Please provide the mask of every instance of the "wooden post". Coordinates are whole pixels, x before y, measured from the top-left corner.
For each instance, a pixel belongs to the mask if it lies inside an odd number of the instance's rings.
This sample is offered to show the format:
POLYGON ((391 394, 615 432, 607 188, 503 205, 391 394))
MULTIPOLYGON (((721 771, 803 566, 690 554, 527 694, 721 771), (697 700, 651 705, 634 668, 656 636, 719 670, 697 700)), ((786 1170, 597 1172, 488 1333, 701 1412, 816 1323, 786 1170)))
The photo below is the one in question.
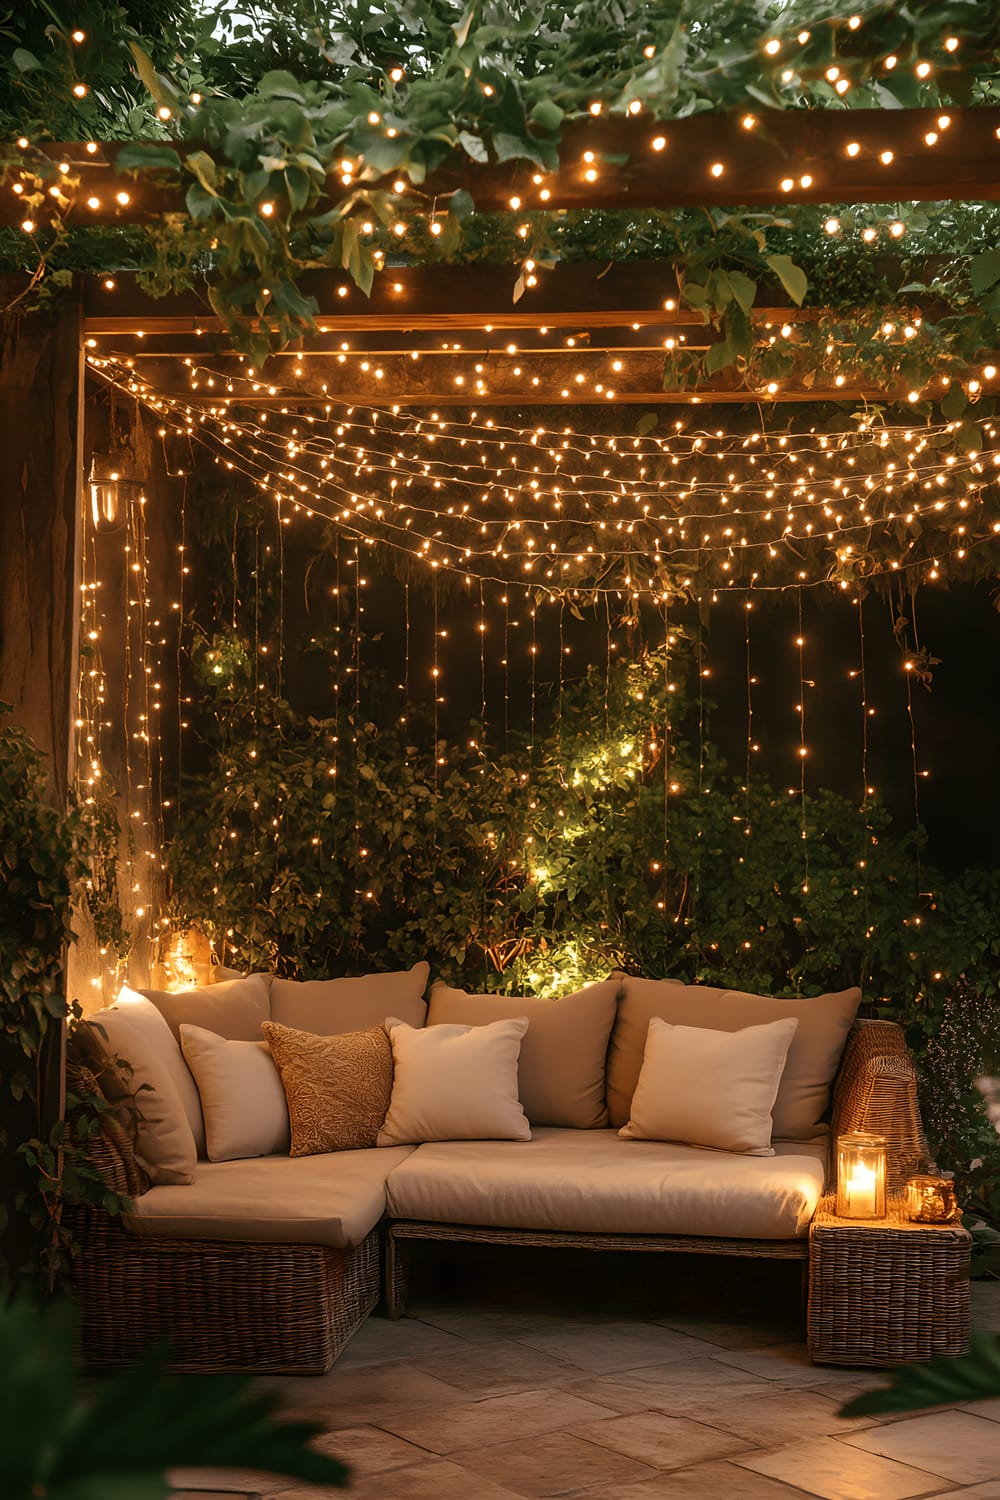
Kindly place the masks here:
MULTIPOLYGON (((8 480, 0 499, 0 701, 12 704, 12 719, 26 727, 49 762, 53 805, 64 807, 70 782, 71 734, 78 654, 80 493, 82 480, 79 442, 82 406, 81 303, 75 293, 51 313, 23 314, 16 306, 0 318, 0 447, 8 480)), ((9 301, 0 280, 0 305, 9 301)))

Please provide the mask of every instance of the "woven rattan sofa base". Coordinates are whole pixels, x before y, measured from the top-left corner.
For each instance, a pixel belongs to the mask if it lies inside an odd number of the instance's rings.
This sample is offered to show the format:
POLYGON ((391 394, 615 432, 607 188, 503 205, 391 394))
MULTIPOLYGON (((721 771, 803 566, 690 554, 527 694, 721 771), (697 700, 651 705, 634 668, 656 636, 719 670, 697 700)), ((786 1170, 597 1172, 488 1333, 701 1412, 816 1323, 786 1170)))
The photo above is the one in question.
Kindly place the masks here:
POLYGON ((967 1353, 970 1319, 970 1296, 967 1276, 971 1235, 959 1225, 934 1226, 911 1223, 903 1218, 901 1200, 893 1199, 885 1221, 859 1222, 836 1218, 834 1198, 822 1199, 810 1229, 810 1290, 808 1312, 808 1340, 810 1355, 815 1363, 885 1366, 967 1353))
POLYGON ((321 1373, 328 1368, 377 1303, 379 1295, 379 1237, 376 1229, 356 1249, 342 1251, 320 1246, 138 1238, 103 1214, 87 1212, 73 1275, 74 1294, 81 1310, 82 1355, 87 1366, 104 1369, 134 1361, 153 1340, 167 1339, 172 1351, 170 1367, 177 1371, 242 1371, 260 1373, 321 1373))
POLYGON ((809 1250, 806 1238, 791 1240, 758 1240, 723 1238, 588 1233, 565 1231, 539 1231, 488 1226, 473 1226, 430 1221, 397 1220, 390 1223, 386 1235, 385 1299, 387 1316, 394 1319, 403 1317, 406 1307, 409 1272, 408 1244, 414 1241, 456 1242, 520 1247, 652 1253, 697 1253, 729 1256, 797 1260, 802 1264, 804 1299, 809 1250))

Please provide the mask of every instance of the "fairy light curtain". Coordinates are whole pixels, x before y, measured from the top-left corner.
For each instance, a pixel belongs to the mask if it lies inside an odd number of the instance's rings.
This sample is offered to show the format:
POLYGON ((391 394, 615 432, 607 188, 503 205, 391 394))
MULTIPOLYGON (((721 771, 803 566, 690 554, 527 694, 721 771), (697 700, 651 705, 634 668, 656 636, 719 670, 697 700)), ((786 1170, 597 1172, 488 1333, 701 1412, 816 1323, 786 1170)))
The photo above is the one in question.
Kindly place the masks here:
MULTIPOLYGON (((292 540, 325 534, 330 548, 331 688, 334 702, 352 706, 350 741, 330 744, 328 773, 334 797, 339 771, 357 760, 365 717, 364 672, 385 669, 395 685, 401 727, 426 709, 433 790, 439 796, 454 766, 457 703, 483 727, 463 748, 485 756, 490 745, 524 749, 519 785, 530 810, 538 737, 555 730, 562 778, 619 775, 661 784, 662 825, 649 849, 649 877, 664 882, 655 904, 665 915, 677 909, 671 881, 671 811, 679 798, 703 799, 711 790, 712 703, 721 663, 724 693, 734 690, 733 662, 715 649, 711 610, 724 604, 740 611, 741 700, 745 707, 743 834, 753 838, 752 791, 777 738, 794 758, 786 793, 798 806, 801 846, 799 892, 809 895, 816 697, 834 690, 806 601, 831 588, 856 620, 860 655, 848 674, 861 722, 856 738, 863 808, 876 796, 869 765, 873 714, 865 673, 863 585, 878 574, 897 579, 901 600, 912 583, 947 577, 1000 530, 993 496, 996 434, 988 420, 980 425, 982 447, 971 451, 957 441, 955 424, 883 425, 868 418, 832 431, 732 431, 675 418, 654 434, 579 430, 565 424, 518 426, 494 416, 351 409, 321 411, 206 404, 146 388, 126 360, 91 355, 97 373, 146 412, 161 440, 169 471, 183 486, 198 467, 258 498, 250 579, 237 559, 238 513, 234 511, 229 626, 251 618, 249 671, 260 689, 286 690, 288 597, 302 582, 286 576, 292 540), (677 624, 704 613, 697 654, 695 720, 680 728, 695 735, 696 785, 683 785, 674 775, 675 724, 667 710, 634 737, 617 736, 605 686, 605 731, 614 764, 580 770, 561 743, 564 690, 596 663, 610 685, 615 663, 659 652, 665 693, 671 691, 677 624), (786 595, 789 661, 760 660, 755 612, 778 591, 786 595), (390 587, 398 593, 392 646, 372 646, 371 593, 380 616, 390 587), (785 694, 785 727, 761 705, 785 694)), ((357 809, 345 806, 328 854, 349 859, 357 873, 353 926, 359 945, 364 902, 377 899, 363 878, 367 850, 357 809)), ((900 683, 909 723, 916 818, 922 776, 911 694, 921 647, 903 630, 900 683)), ((145 631, 140 681, 180 681, 180 665, 145 631)), ((124 545, 123 566, 138 571, 133 598, 149 601, 140 504, 124 545)), ((80 720, 82 743, 93 746, 101 707, 99 665, 85 681, 80 720)), ((200 587, 182 538, 173 607, 185 616, 200 587)), ((283 813, 277 808, 262 849, 256 827, 250 857, 280 863, 283 813)), ((145 730, 143 775, 156 781, 162 752, 154 718, 145 730)), ((84 589, 86 635, 94 638, 96 577, 84 589)), ((542 895, 550 872, 527 851, 527 873, 542 895)), ((867 861, 863 839, 852 893, 865 897, 867 861)), ((700 852, 686 900, 695 907, 704 870, 700 852)), ((192 763, 181 712, 180 770, 192 763)), ((99 775, 100 755, 94 751, 87 782, 99 775)), ((915 902, 922 893, 919 865, 912 881, 915 902)), ((164 796, 155 813, 160 820, 174 799, 164 796)))

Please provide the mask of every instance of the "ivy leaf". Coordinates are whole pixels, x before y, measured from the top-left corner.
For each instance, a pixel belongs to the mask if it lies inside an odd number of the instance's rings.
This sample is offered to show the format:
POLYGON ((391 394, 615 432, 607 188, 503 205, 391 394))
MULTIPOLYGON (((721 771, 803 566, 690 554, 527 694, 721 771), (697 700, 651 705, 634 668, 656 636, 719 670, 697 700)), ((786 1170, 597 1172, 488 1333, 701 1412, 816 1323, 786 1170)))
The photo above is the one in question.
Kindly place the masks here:
POLYGON ((939 402, 941 413, 948 422, 958 420, 964 413, 968 405, 968 397, 962 385, 954 380, 948 390, 939 402))
POLYGON ((175 111, 179 102, 177 91, 157 71, 147 53, 134 41, 129 41, 128 46, 135 62, 140 79, 155 102, 160 107, 175 111))
POLYGON ((465 189, 459 189, 451 195, 449 202, 450 212, 461 222, 467 219, 474 211, 474 201, 471 194, 465 189))
POLYGON ((758 287, 758 283, 742 272, 735 270, 729 270, 728 275, 729 282, 736 300, 745 313, 749 315, 754 303, 758 287))
POLYGON ((284 172, 287 194, 293 211, 301 210, 309 200, 311 187, 309 175, 301 166, 289 165, 284 172))
POLYGON ((778 278, 787 294, 800 307, 807 291, 808 281, 805 272, 793 262, 790 256, 781 252, 766 257, 766 263, 778 278))
POLYGON ((564 117, 564 113, 560 106, 552 99, 546 98, 537 102, 531 112, 530 120, 541 129, 551 132, 558 130, 564 117))
POLYGON ((206 193, 218 197, 216 185, 217 179, 217 173, 216 164, 208 154, 202 151, 190 153, 185 160, 185 168, 194 175, 206 193))
POLYGON ((486 163, 489 159, 488 152, 484 143, 481 138, 465 130, 459 132, 457 139, 458 143, 469 157, 480 163, 486 163))
POLYGON ((707 353, 705 360, 705 372, 710 375, 717 373, 735 362, 735 357, 728 338, 717 341, 711 346, 707 353))
POLYGON ((17 69, 23 73, 29 72, 42 66, 40 60, 29 50, 20 47, 15 49, 11 55, 11 59, 17 69))
POLYGON ((973 257, 970 264, 970 281, 973 293, 979 295, 995 285, 1000 279, 1000 250, 990 250, 973 257))
POLYGON ((176 150, 168 146, 150 143, 128 143, 116 154, 115 165, 122 170, 157 169, 179 171, 181 167, 181 160, 176 150))
POLYGON ((472 4, 468 9, 457 24, 452 29, 454 34, 457 47, 462 48, 468 39, 469 34, 475 15, 476 5, 472 4))

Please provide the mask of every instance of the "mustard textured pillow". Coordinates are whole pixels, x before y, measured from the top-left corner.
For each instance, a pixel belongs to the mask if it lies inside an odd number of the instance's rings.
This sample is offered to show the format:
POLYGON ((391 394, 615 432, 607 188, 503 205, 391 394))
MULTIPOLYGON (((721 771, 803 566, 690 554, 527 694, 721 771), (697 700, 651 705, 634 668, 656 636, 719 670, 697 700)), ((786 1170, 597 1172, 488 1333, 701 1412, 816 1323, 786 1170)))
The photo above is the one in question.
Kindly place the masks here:
POLYGON ((288 1108, 292 1157, 373 1147, 389 1107, 393 1077, 392 1049, 383 1026, 332 1036, 321 1036, 265 1021, 261 1029, 281 1076, 288 1108))

